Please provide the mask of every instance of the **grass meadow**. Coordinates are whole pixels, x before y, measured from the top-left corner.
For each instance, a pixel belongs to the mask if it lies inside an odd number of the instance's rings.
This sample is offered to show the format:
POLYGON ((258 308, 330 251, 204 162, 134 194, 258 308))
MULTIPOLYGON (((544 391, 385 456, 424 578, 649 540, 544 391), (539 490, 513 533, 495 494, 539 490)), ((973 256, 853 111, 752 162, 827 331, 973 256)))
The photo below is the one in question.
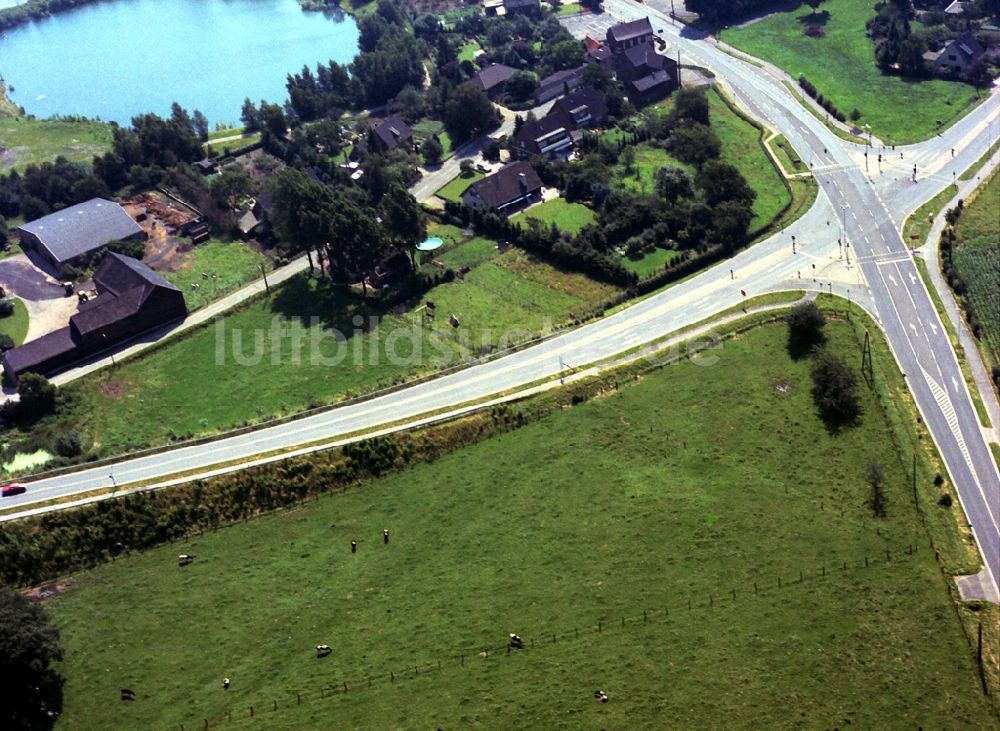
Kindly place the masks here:
MULTIPOLYGON (((772 323, 725 341, 711 368, 688 360, 646 374, 514 431, 300 507, 138 554, 72 577, 68 591, 46 603, 63 632, 66 705, 58 729, 259 728, 795 728, 992 728, 997 718, 979 687, 974 658, 912 502, 907 463, 893 447, 892 427, 871 391, 862 388, 863 417, 859 426, 831 434, 816 417, 810 395, 809 363, 787 357, 784 325, 772 323), (874 460, 885 466, 888 516, 873 518, 865 469, 874 460), (509 632, 519 633, 528 647, 508 653, 503 649, 509 632), (120 686, 136 690, 134 704, 117 700, 120 686), (195 554, 194 564, 178 568, 177 553, 195 554), (330 644, 333 655, 317 660, 315 645, 330 644), (606 705, 593 699, 598 688, 610 696, 606 705), (389 546, 381 543, 382 528, 392 531, 389 546)), ((831 346, 852 360, 859 346, 852 326, 835 321, 827 326, 831 346)))
POLYGON ((862 113, 858 125, 870 124, 873 133, 887 143, 898 144, 914 142, 931 137, 939 128, 938 122, 945 126, 963 115, 977 99, 975 89, 963 83, 934 79, 916 81, 881 74, 875 63, 873 43, 865 34, 865 22, 875 15, 873 0, 826 0, 817 10, 830 14, 822 26, 826 37, 816 38, 805 35, 806 20, 812 11, 805 3, 785 12, 777 12, 759 21, 724 30, 722 39, 741 50, 775 64, 796 78, 802 74, 846 115, 856 108, 862 113))
POLYGON ((442 252, 442 263, 449 267, 471 266, 464 276, 431 289, 423 299, 435 302, 436 318, 428 318, 424 307, 397 315, 379 310, 358 291, 332 287, 302 275, 279 287, 269 299, 257 299, 227 316, 222 325, 212 324, 110 370, 83 378, 66 388, 83 403, 79 425, 107 453, 116 453, 186 435, 210 433, 272 416, 286 414, 379 388, 471 358, 498 346, 523 341, 586 312, 618 292, 617 288, 594 281, 581 274, 561 271, 516 248, 500 254, 494 242, 480 238, 464 240, 457 228, 431 231, 454 244, 442 252), (302 324, 302 350, 273 328, 276 318, 298 319, 302 324), (343 359, 335 366, 312 360, 312 353, 343 359), (389 343, 389 334, 400 331, 414 335, 389 343), (347 339, 338 343, 329 332, 338 329, 347 339), (462 326, 456 330, 446 321, 453 314, 462 326), (256 338, 260 339, 259 357, 253 357, 256 338), (297 364, 292 351, 301 353, 297 364))
POLYGON ((21 116, 0 116, 0 145, 9 150, 0 161, 0 169, 14 169, 21 171, 29 165, 51 161, 61 155, 72 161, 90 162, 94 155, 103 153, 111 148, 112 136, 112 126, 106 123, 89 120, 78 121, 58 120, 43 120, 21 116))
POLYGON ((23 343, 29 327, 29 317, 27 309, 24 303, 20 298, 11 297, 14 307, 14 311, 10 316, 0 319, 0 334, 4 334, 10 336, 16 346, 23 343))
POLYGON ((578 203, 570 203, 561 198, 557 198, 532 207, 532 208, 516 216, 513 220, 536 219, 548 226, 555 224, 559 230, 572 235, 577 234, 586 225, 593 222, 595 218, 594 212, 586 206, 578 203))
POLYGON ((210 240, 194 247, 191 251, 191 257, 176 271, 162 271, 161 274, 183 292, 189 311, 197 309, 261 276, 261 264, 268 270, 272 268, 270 260, 265 256, 241 241, 230 241, 210 240))

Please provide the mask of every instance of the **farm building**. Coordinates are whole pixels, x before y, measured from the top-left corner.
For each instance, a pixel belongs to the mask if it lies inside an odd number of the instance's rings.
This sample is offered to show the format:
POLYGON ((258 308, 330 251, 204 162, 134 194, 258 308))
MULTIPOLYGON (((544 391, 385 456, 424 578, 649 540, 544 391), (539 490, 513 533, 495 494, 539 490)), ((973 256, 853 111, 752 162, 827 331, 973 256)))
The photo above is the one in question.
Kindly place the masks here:
POLYGON ((71 317, 69 326, 60 329, 6 352, 2 358, 5 380, 14 384, 22 373, 31 372, 47 375, 63 369, 85 357, 94 354, 185 317, 187 310, 182 292, 140 261, 114 253, 107 253, 95 271, 93 279, 98 294, 96 298, 81 303, 79 311, 71 317))
POLYGON ((77 204, 24 224, 18 228, 22 248, 36 250, 57 270, 64 264, 72 264, 112 241, 131 239, 145 239, 146 235, 141 226, 118 204, 101 198, 96 198, 77 204))

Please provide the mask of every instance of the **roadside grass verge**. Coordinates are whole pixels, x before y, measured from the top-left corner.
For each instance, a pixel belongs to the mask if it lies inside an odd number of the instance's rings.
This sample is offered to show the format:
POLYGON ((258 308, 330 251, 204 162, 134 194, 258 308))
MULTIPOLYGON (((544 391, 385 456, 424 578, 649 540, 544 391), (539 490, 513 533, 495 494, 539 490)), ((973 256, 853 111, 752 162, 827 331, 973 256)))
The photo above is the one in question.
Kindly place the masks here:
POLYGON ((870 124, 873 133, 887 144, 915 142, 927 138, 964 114, 978 101, 975 90, 963 83, 932 79, 913 81, 881 74, 875 64, 873 43, 865 34, 865 22, 875 14, 871 0, 827 0, 820 9, 830 14, 822 26, 826 37, 815 39, 804 34, 806 26, 803 20, 812 11, 803 5, 785 12, 777 12, 759 21, 742 27, 727 29, 722 33, 723 40, 746 52, 776 64, 795 78, 802 74, 846 115, 856 108, 863 112, 859 124, 870 124))
POLYGON ((951 184, 934 197, 908 216, 904 222, 902 232, 904 240, 910 248, 919 248, 923 245, 935 217, 941 212, 944 207, 958 192, 957 185, 951 184))
POLYGON ((775 152, 786 172, 792 174, 803 172, 808 172, 808 165, 800 159, 798 154, 783 135, 777 135, 767 142, 775 152))
POLYGON ((458 176, 437 191, 435 195, 443 200, 455 202, 461 202, 461 196, 470 185, 485 177, 482 172, 474 171, 467 176, 458 176))
POLYGON ((559 230, 572 235, 577 234, 586 225, 593 222, 595 218, 594 212, 586 206, 579 203, 570 203, 560 197, 532 207, 528 210, 515 216, 515 220, 535 219, 548 226, 555 224, 559 230))
POLYGON ((211 240, 193 247, 190 259, 177 271, 160 271, 161 275, 182 291, 189 311, 193 311, 261 276, 261 264, 268 272, 272 267, 270 260, 244 242, 211 240))
POLYGON ((49 162, 61 155, 72 161, 81 162, 90 162, 94 155, 101 154, 111 149, 112 137, 112 126, 106 123, 92 120, 74 121, 54 119, 43 120, 22 116, 0 117, 0 144, 9 151, 3 164, 5 168, 23 171, 28 165, 49 162))
MULTIPOLYGON (((863 418, 859 426, 832 435, 816 418, 810 395, 809 362, 788 359, 782 324, 760 326, 726 340, 714 368, 684 360, 668 367, 607 378, 557 395, 547 417, 434 460, 282 512, 135 554, 73 577, 68 591, 48 600, 65 644, 66 705, 60 726, 78 728, 237 727, 253 705, 269 729, 312 728, 334 713, 344 726, 559 727, 571 713, 573 726, 630 727, 660 725, 666 713, 681 726, 701 726, 707 717, 727 726, 821 725, 836 717, 862 728, 881 726, 888 717, 903 725, 987 727, 996 719, 978 687, 974 661, 912 501, 908 455, 900 454, 876 393, 862 388, 863 418), (873 519, 864 471, 873 459, 885 465, 888 518, 873 519), (529 647, 507 655, 503 650, 508 631, 520 633, 529 647), (136 688, 140 702, 117 703, 119 687, 136 688), (315 645, 336 646, 333 656, 317 661, 315 645), (196 555, 193 565, 179 569, 176 555, 196 555), (610 694, 608 705, 593 700, 595 687, 610 694), (382 546, 381 529, 392 530, 390 545, 382 546), (223 676, 233 679, 228 692, 218 687, 223 676), (891 682, 893 693, 870 692, 891 682)), ((849 357, 858 348, 853 324, 834 320, 828 326, 829 346, 849 357)), ((289 470, 286 490, 312 479, 308 471, 289 470)))
POLYGON ((21 345, 23 343, 29 327, 29 317, 27 309, 24 303, 20 298, 13 297, 11 298, 14 308, 13 313, 9 316, 4 318, 0 318, 0 334, 8 335, 13 341, 15 346, 21 345))
POLYGON ((1000 140, 994 142, 984 155, 965 171, 957 177, 958 179, 964 181, 970 180, 977 175, 981 169, 997 151, 1000 147, 1000 140))

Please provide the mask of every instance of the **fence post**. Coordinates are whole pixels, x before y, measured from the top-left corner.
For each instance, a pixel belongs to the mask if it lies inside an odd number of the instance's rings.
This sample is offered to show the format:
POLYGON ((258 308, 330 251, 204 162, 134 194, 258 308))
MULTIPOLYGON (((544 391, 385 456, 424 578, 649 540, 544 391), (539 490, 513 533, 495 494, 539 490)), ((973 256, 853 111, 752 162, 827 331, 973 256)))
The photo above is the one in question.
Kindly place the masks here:
POLYGON ((868 567, 868 558, 869 557, 865 556, 865 567, 868 567))
POLYGON ((821 566, 821 573, 825 578, 825 566, 821 566))
POLYGON ((800 569, 800 582, 801 584, 804 580, 803 570, 800 569))
POLYGON ((886 560, 889 561, 891 560, 890 553, 889 549, 886 549, 886 560))
POLYGON ((275 699, 273 702, 273 710, 276 711, 277 711, 277 702, 275 699))
POLYGON ((250 717, 252 718, 254 715, 254 711, 253 706, 250 706, 250 717))
POLYGON ((300 705, 301 703, 301 694, 297 692, 297 705, 300 705))
POLYGON ((782 583, 781 578, 782 577, 778 576, 778 582, 779 590, 782 586, 782 583))
POLYGON ((625 619, 623 616, 621 619, 621 625, 623 629, 625 626, 625 619))
POLYGON ((644 624, 647 623, 647 614, 646 610, 643 610, 643 618, 644 624))
POLYGON ((732 590, 732 597, 735 602, 736 599, 736 591, 734 587, 732 590))
POLYGON ((602 630, 602 624, 600 620, 598 623, 598 632, 600 633, 602 630))
POLYGON ((754 590, 755 596, 758 592, 758 588, 757 583, 758 582, 754 581, 754 590))

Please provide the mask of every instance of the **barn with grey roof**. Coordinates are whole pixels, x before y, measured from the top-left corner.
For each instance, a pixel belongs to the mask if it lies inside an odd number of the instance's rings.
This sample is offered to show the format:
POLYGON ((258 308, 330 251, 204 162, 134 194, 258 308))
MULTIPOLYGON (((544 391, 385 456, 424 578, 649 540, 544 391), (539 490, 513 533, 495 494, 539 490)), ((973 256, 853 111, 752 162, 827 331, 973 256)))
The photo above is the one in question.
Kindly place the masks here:
POLYGON ((63 265, 75 263, 114 240, 144 239, 146 235, 141 226, 133 220, 123 208, 114 202, 99 198, 94 199, 68 207, 22 225, 18 229, 21 244, 24 249, 35 249, 57 270, 63 265))

